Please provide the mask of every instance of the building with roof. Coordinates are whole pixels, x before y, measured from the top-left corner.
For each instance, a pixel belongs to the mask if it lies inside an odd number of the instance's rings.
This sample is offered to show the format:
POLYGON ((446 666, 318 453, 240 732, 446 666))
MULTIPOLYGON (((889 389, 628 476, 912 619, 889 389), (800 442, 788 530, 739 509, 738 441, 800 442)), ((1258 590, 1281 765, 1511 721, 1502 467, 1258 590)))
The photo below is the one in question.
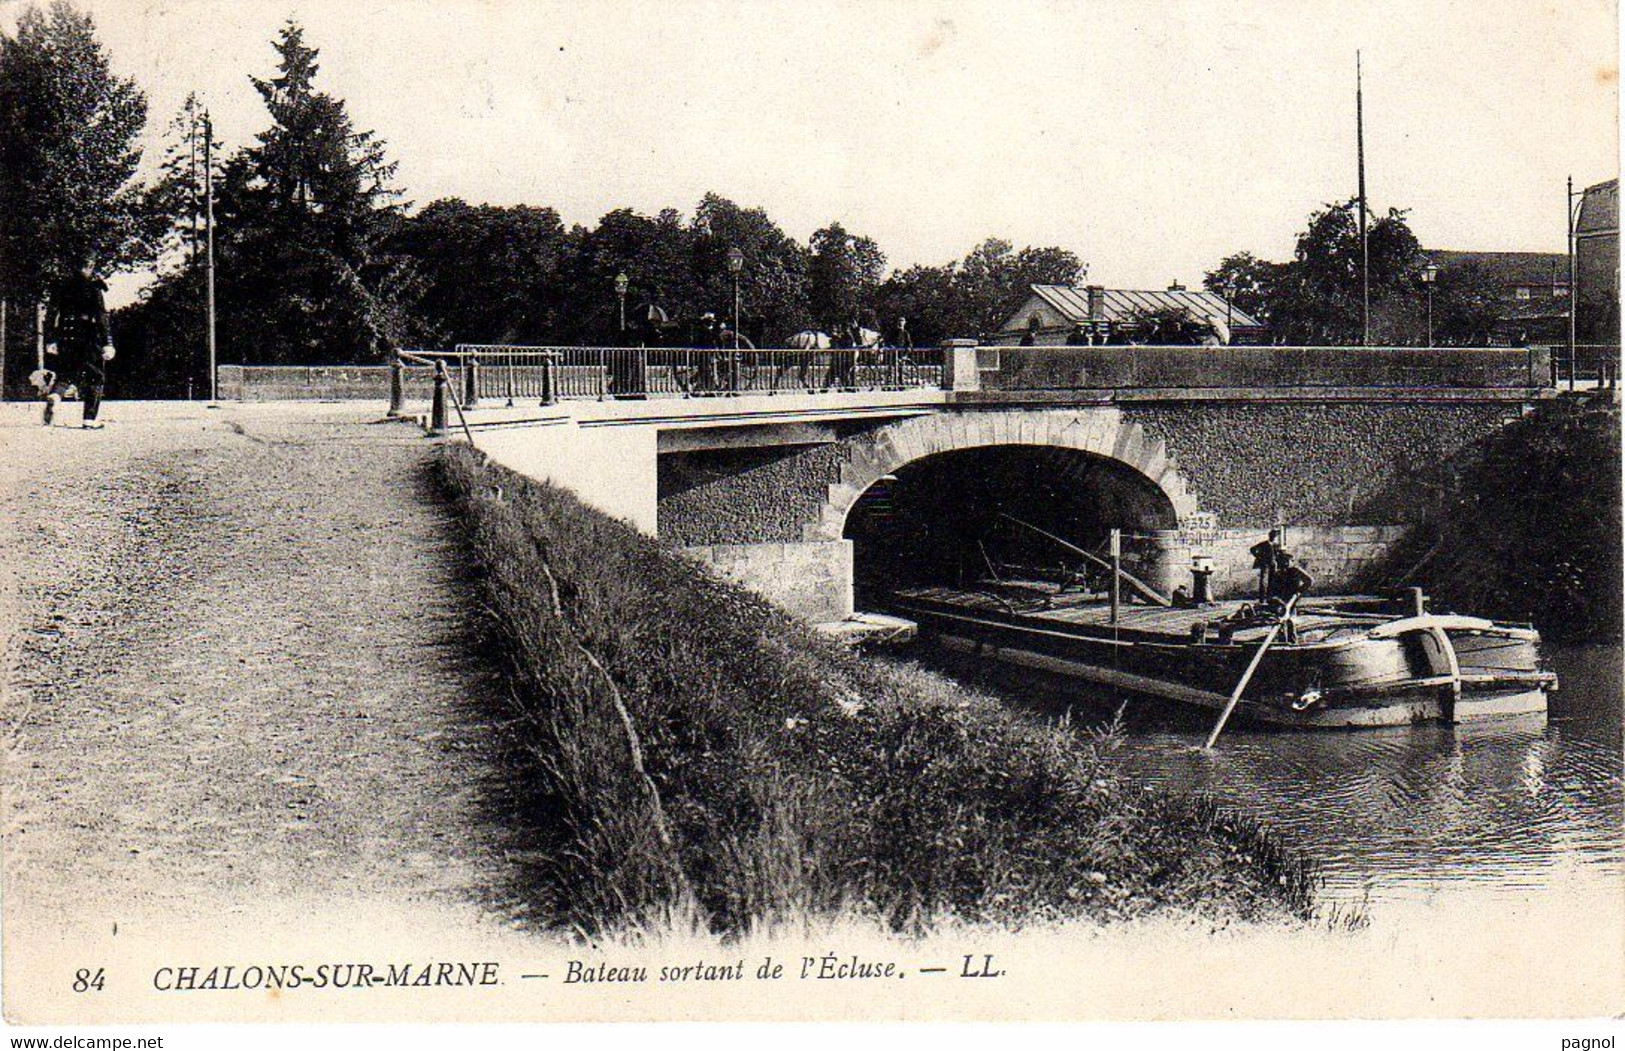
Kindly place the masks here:
POLYGON ((1183 314, 1193 330, 1223 343, 1267 343, 1267 327, 1214 292, 1188 289, 1176 283, 1165 290, 1150 291, 1107 289, 1102 286, 1032 285, 1029 297, 1011 314, 989 341, 998 344, 1062 345, 1071 342, 1106 344, 1147 341, 1147 318, 1183 314))
POLYGON ((1441 275, 1476 268, 1497 290, 1496 321, 1490 335, 1491 343, 1506 345, 1561 342, 1566 341, 1570 298, 1567 256, 1561 253, 1437 250, 1423 251, 1424 258, 1439 268, 1441 275))
POLYGON ((1578 344, 1620 344, 1620 291, 1618 209, 1618 178, 1584 189, 1575 227, 1574 242, 1577 292, 1575 325, 1578 344))

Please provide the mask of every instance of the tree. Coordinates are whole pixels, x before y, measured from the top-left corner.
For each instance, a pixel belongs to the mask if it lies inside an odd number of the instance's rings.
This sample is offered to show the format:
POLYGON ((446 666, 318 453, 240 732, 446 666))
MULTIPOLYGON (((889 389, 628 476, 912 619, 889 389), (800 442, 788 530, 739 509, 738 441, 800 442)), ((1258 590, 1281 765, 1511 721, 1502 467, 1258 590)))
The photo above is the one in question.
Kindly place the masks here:
MULTIPOLYGON (((1490 342, 1502 310, 1500 285, 1491 272, 1479 262, 1467 261, 1439 269, 1433 293, 1433 334, 1435 342, 1443 345, 1484 346, 1490 342)), ((1420 306, 1426 311, 1425 298, 1420 306)))
POLYGON ((388 251, 388 240, 400 221, 399 193, 390 184, 396 166, 386 160, 383 145, 371 132, 356 132, 341 101, 315 88, 318 52, 304 43, 302 28, 289 21, 274 44, 280 60, 275 78, 251 78, 271 116, 271 126, 226 164, 219 195, 217 237, 221 320, 230 354, 247 363, 303 363, 378 360, 387 345, 411 339, 417 327, 412 313, 413 297, 421 288, 409 261, 388 251))
POLYGON ((156 227, 155 262, 179 253, 181 265, 190 265, 203 255, 206 178, 203 167, 206 157, 212 156, 216 180, 221 176, 225 153, 198 95, 190 93, 165 130, 163 157, 156 180, 146 192, 147 210, 156 227))
POLYGON ((1009 315, 1029 295, 1032 284, 1078 284, 1086 276, 1087 268, 1075 254, 1059 247, 1025 248, 1016 253, 1008 241, 991 237, 971 251, 959 266, 955 289, 963 303, 962 314, 954 320, 964 329, 958 334, 973 337, 996 331, 1009 315))
POLYGON ((163 152, 156 180, 145 190, 145 207, 151 223, 154 280, 142 291, 137 301, 115 312, 114 328, 118 335, 121 365, 109 379, 116 396, 155 398, 180 397, 208 389, 206 348, 204 251, 205 157, 212 154, 217 179, 225 153, 214 133, 198 97, 190 94, 166 129, 163 152))
MULTIPOLYGON (((1307 345, 1356 344, 1363 338, 1362 259, 1358 223, 1358 200, 1324 206, 1309 217, 1306 229, 1298 235, 1293 261, 1286 264, 1265 263, 1245 252, 1229 257, 1203 280, 1205 288, 1220 292, 1231 278, 1238 279, 1238 305, 1257 310, 1278 342, 1307 345), (1248 289, 1244 300, 1240 285, 1248 289)), ((1392 209, 1368 225, 1367 244, 1369 255, 1370 297, 1374 339, 1379 320, 1389 332, 1410 331, 1412 310, 1407 305, 1415 295, 1421 249, 1405 218, 1405 210, 1392 209)))
POLYGON ((473 205, 453 198, 438 200, 398 225, 389 242, 390 251, 410 258, 425 288, 415 307, 426 332, 438 342, 495 343, 543 343, 555 341, 569 307, 565 299, 568 262, 573 243, 557 212, 550 207, 473 205))
POLYGON ((571 308, 564 331, 567 338, 590 343, 616 343, 647 335, 639 315, 646 319, 650 307, 657 307, 671 318, 698 316, 699 286, 694 273, 694 233, 675 209, 664 209, 652 218, 624 208, 605 214, 593 230, 584 232, 576 239, 569 275, 571 308), (627 334, 619 332, 618 297, 614 291, 616 279, 623 274, 627 277, 627 334))
POLYGON ((1130 341, 1144 344, 1170 346, 1175 345, 1198 345, 1214 335, 1213 328, 1206 320, 1198 318, 1185 308, 1177 305, 1167 305, 1154 308, 1139 308, 1130 313, 1125 326, 1130 341))
POLYGON ((808 292, 811 312, 818 324, 827 330, 855 319, 871 327, 875 324, 875 297, 885 268, 885 255, 874 241, 867 237, 849 234, 840 223, 836 222, 815 232, 810 239, 810 258, 808 268, 808 292))
POLYGON ((147 102, 132 80, 114 76, 91 19, 60 0, 44 11, 30 6, 19 15, 14 37, 0 33, 0 294, 12 307, 8 328, 17 329, 18 305, 38 303, 52 282, 73 269, 75 258, 89 251, 105 271, 133 265, 150 255, 152 223, 135 177, 141 156, 138 140, 146 124, 147 102))
POLYGON ((810 324, 810 314, 807 295, 808 250, 786 235, 761 208, 746 209, 714 193, 707 193, 698 205, 692 225, 692 269, 697 297, 695 305, 731 321, 734 279, 727 265, 729 248, 738 248, 745 257, 740 277, 742 329, 756 344, 775 343, 810 324))
POLYGON ((1206 290, 1225 298, 1239 310, 1266 325, 1271 324, 1274 310, 1282 300, 1292 264, 1275 263, 1259 259, 1250 252, 1243 251, 1225 258, 1218 267, 1206 274, 1202 283, 1206 290))
POLYGON ((942 266, 916 265, 891 275, 881 284, 876 294, 877 310, 884 325, 894 325, 897 318, 907 318, 911 338, 916 346, 933 346, 970 330, 958 322, 964 311, 956 290, 956 264, 942 266))

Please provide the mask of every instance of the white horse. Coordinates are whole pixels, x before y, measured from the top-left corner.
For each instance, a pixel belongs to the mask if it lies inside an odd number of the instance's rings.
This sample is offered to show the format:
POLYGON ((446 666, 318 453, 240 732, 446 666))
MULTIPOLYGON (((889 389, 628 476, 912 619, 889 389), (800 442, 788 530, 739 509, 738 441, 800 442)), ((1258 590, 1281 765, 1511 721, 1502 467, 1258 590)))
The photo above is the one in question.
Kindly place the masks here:
POLYGON ((826 332, 808 329, 798 332, 788 338, 785 344, 789 349, 804 350, 829 350, 833 345, 833 338, 826 332))

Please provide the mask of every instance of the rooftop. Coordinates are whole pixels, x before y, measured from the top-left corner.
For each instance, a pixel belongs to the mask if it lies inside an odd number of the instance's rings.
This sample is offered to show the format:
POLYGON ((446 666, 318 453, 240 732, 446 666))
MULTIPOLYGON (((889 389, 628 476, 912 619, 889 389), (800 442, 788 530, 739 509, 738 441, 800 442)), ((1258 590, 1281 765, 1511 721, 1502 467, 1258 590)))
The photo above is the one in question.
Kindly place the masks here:
MULTIPOLYGON (((1197 320, 1226 323, 1231 327, 1262 327, 1260 322, 1227 302, 1221 295, 1204 290, 1192 289, 1138 290, 1103 289, 1102 320, 1110 322, 1133 322, 1140 314, 1169 309, 1182 309, 1197 320)), ((1087 289, 1070 285, 1034 285, 1030 288, 1071 322, 1082 323, 1090 320, 1087 289)))

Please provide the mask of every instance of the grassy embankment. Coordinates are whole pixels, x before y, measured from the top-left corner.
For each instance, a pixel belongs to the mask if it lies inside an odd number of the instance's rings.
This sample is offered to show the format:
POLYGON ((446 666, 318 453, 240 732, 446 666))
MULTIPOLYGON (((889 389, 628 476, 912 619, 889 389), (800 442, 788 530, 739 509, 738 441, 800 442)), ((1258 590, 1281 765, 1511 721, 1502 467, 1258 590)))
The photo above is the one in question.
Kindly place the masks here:
POLYGON ((445 450, 440 477, 466 528, 490 616, 491 645, 509 675, 514 736, 501 806, 532 913, 541 924, 594 933, 691 923, 725 936, 833 915, 864 918, 894 930, 923 930, 940 921, 1017 925, 1076 917, 1109 920, 1180 908, 1217 920, 1309 918, 1315 877, 1311 866, 1279 849, 1261 830, 1202 801, 1129 788, 1114 780, 1100 744, 1063 727, 1039 725, 931 674, 864 662, 773 607, 552 487, 528 482, 460 445, 445 450))
POLYGON ((1443 607, 1504 619, 1532 620, 1548 640, 1560 641, 1619 640, 1621 633, 1622 566, 1621 551, 1621 448, 1619 411, 1603 402, 1589 405, 1553 404, 1502 429, 1461 461, 1450 464, 1435 486, 1437 497, 1421 523, 1375 574, 1376 583, 1423 583, 1443 607))

